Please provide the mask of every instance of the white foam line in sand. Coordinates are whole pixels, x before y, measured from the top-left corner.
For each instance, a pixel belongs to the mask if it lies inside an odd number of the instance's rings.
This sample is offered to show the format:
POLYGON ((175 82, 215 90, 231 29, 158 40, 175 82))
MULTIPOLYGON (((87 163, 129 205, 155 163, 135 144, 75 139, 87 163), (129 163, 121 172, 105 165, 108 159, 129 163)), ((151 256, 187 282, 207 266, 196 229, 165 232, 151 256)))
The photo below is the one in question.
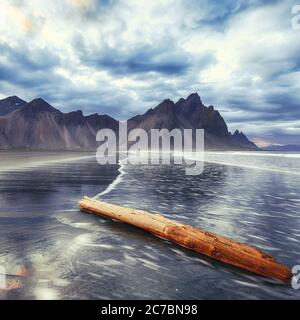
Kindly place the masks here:
POLYGON ((120 160, 119 163, 120 166, 118 170, 119 172, 119 174, 113 182, 104 190, 100 193, 93 197, 93 199, 96 199, 104 195, 109 193, 116 188, 116 186, 123 180, 123 176, 127 173, 126 172, 124 169, 125 166, 124 163, 127 159, 122 159, 124 160, 120 160))

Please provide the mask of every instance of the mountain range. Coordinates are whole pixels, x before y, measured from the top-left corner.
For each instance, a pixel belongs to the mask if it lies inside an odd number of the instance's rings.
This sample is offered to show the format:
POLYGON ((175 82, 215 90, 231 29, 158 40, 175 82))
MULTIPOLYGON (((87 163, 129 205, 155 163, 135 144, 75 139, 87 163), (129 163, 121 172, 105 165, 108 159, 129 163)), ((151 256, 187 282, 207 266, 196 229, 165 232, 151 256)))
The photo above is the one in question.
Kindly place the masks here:
POLYGON ((299 152, 300 150, 300 145, 269 145, 271 146, 263 147, 262 150, 267 151, 291 152, 299 152))
MULTIPOLYGON (((119 124, 117 120, 107 115, 94 114, 86 116, 80 110, 68 113, 64 113, 52 106, 44 100, 40 98, 27 102, 15 96, 11 96, 0 101, 0 149, 22 148, 50 150, 93 150, 97 147, 96 136, 97 131, 103 128, 110 128, 117 133, 119 124)), ((218 111, 212 106, 205 106, 197 93, 191 93, 186 99, 182 98, 175 103, 169 99, 162 102, 156 107, 141 115, 134 116, 128 120, 128 129, 141 128, 148 132, 152 129, 161 129, 165 128, 171 130, 175 128, 184 129, 205 129, 205 149, 232 150, 258 150, 257 146, 242 133, 237 130, 232 135, 228 130, 226 123, 218 111)))

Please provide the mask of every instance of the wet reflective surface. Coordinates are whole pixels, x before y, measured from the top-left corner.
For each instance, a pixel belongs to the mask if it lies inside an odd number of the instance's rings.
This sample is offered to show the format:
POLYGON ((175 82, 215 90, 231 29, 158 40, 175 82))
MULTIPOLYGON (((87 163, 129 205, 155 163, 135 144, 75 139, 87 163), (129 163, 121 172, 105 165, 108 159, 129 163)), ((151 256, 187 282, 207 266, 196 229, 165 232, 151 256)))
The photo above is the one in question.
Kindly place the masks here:
POLYGON ((275 256, 277 260, 290 266, 300 264, 300 175, 300 155, 220 153, 207 154, 204 174, 197 176, 186 176, 183 166, 133 166, 129 165, 100 167, 94 158, 87 154, 26 154, 1 152, 0 184, 0 264, 6 268, 8 286, 11 290, 0 291, 0 299, 99 299, 103 298, 128 299, 206 299, 243 299, 247 298, 262 299, 300 299, 300 291, 222 264, 134 228, 123 224, 80 212, 77 207, 77 201, 84 195, 93 196, 102 192, 101 200, 162 213, 171 218, 244 242, 255 245, 275 256))

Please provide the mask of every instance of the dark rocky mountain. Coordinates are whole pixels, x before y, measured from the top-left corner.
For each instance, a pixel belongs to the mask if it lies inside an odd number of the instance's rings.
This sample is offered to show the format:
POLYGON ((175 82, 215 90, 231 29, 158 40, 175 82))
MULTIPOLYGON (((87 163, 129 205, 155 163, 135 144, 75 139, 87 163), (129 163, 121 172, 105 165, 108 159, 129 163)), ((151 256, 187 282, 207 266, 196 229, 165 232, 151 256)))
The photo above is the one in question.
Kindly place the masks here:
POLYGON ((212 106, 206 107, 202 102, 198 94, 194 93, 185 98, 187 99, 182 98, 176 103, 170 100, 165 100, 153 109, 149 109, 146 113, 134 117, 128 120, 128 126, 129 130, 135 128, 142 128, 148 131, 153 128, 160 129, 167 128, 165 129, 171 130, 176 128, 183 129, 205 129, 205 149, 221 149, 234 150, 239 149, 256 150, 258 149, 256 145, 247 139, 247 138, 244 134, 237 131, 232 135, 228 130, 226 123, 218 111, 212 106))
POLYGON ((243 132, 239 132, 237 129, 231 137, 232 140, 236 143, 242 147, 248 147, 250 149, 258 149, 258 147, 253 142, 249 140, 243 132))
MULTIPOLYGON (((40 98, 27 103, 16 97, 10 97, 4 100, 10 101, 15 110, 0 117, 0 148, 24 148, 54 150, 95 150, 97 143, 95 138, 97 131, 103 128, 109 128, 118 131, 118 121, 106 115, 93 114, 85 117, 80 110, 68 113, 63 113, 40 98)), ((228 130, 226 123, 218 111, 212 106, 206 107, 201 101, 200 97, 197 93, 193 93, 186 99, 181 98, 176 104, 170 100, 165 100, 153 109, 149 109, 145 114, 136 116, 128 120, 128 130, 136 128, 141 128, 147 131, 151 129, 161 129, 165 128, 171 130, 177 128, 182 129, 205 129, 205 148, 210 149, 237 150, 241 149, 252 150, 258 149, 256 145, 247 139, 245 135, 237 131, 232 135, 228 130)))
POLYGON ((63 113, 50 105, 42 99, 35 99, 27 104, 22 108, 15 111, 9 114, 4 117, 0 117, 0 146, 3 148, 25 148, 55 150, 95 150, 97 144, 95 138, 97 131, 103 128, 110 128, 114 130, 118 130, 118 121, 108 116, 95 114, 90 116, 84 116, 81 111, 77 111, 68 113, 63 113))
POLYGON ((23 107, 27 102, 21 99, 16 96, 11 96, 4 99, 0 100, 0 116, 3 116, 8 114, 18 109, 23 107))
POLYGON ((262 150, 269 151, 293 152, 300 152, 300 145, 270 145, 270 146, 262 148, 262 150))

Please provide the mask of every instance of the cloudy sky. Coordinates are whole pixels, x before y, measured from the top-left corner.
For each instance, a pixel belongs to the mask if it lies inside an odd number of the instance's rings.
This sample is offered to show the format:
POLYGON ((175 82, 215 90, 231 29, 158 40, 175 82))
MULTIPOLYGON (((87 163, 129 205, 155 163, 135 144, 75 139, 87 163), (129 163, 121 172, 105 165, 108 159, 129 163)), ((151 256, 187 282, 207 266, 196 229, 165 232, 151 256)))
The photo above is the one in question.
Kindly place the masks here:
POLYGON ((228 124, 230 130, 241 129, 252 138, 269 143, 300 143, 300 29, 291 28, 292 8, 298 1, 246 0, 151 0, 0 0, 0 98, 15 94, 28 101, 37 97, 42 97, 65 112, 80 108, 87 114, 95 112, 106 113, 123 120, 138 113, 142 113, 166 98, 176 101, 192 92, 198 92, 205 104, 212 104, 219 109, 228 124))

